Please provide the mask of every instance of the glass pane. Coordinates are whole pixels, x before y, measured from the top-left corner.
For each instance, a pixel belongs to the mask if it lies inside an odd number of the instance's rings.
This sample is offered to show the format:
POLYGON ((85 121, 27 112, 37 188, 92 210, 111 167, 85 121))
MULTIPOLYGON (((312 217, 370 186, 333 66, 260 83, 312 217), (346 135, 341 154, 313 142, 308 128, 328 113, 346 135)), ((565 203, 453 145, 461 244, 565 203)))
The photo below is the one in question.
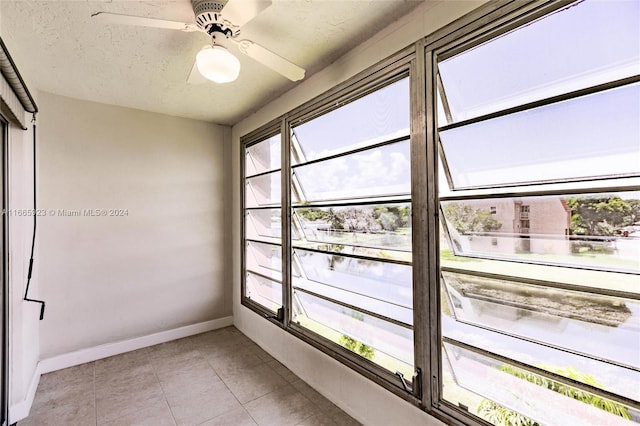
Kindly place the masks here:
POLYGON ((640 302, 623 299, 529 285, 502 280, 490 279, 460 274, 444 273, 446 285, 442 287, 449 308, 443 306, 442 331, 444 336, 509 357, 532 366, 571 366, 595 378, 609 390, 632 399, 640 400, 640 395, 637 391, 640 387, 640 340, 637 335, 640 317, 633 312, 640 312, 640 302), (504 332, 529 339, 507 336, 504 332), (575 353, 569 353, 562 349, 569 349, 575 353), (589 353, 589 357, 579 355, 589 353))
POLYGON ((554 196, 540 196, 466 200, 460 201, 442 201, 441 205, 451 240, 450 244, 455 255, 470 255, 491 258, 501 258, 535 263, 556 264, 640 273, 640 191, 610 194, 593 194, 554 196))
POLYGON ((371 251, 370 256, 384 258, 385 254, 381 250, 387 249, 401 251, 411 251, 411 211, 409 202, 400 204, 347 206, 343 207, 295 207, 294 212, 307 240, 345 246, 355 246, 376 249, 381 249, 371 251))
MULTIPOLYGON (((560 13, 551 14, 539 20, 444 61, 438 65, 454 120, 459 121, 533 101, 635 75, 640 74, 640 36, 638 26, 640 14, 640 3, 636 1, 607 1, 587 0, 573 5, 560 13)), ((614 108, 618 113, 624 109, 614 108)))
POLYGON ((589 288, 618 291, 622 291, 636 295, 640 295, 640 288, 637 274, 619 273, 587 269, 568 268, 564 266, 552 266, 540 264, 518 263, 511 261, 505 261, 489 259, 472 258, 453 255, 450 250, 441 249, 441 266, 453 268, 462 272, 484 272, 537 280, 551 281, 589 288))
POLYGON ((294 128, 293 133, 302 150, 301 161, 309 161, 403 136, 409 136, 410 120, 409 79, 405 78, 310 121, 294 128))
POLYGON ((300 183, 305 201, 341 200, 346 199, 404 195, 410 193, 410 147, 408 140, 316 163, 295 167, 294 172, 300 183))
POLYGON ((282 246, 256 242, 257 241, 247 241, 246 243, 245 266, 247 270, 256 272, 270 277, 281 282, 282 278, 282 255, 282 246))
POLYGON ((304 293, 298 290, 294 292, 294 296, 300 307, 293 320, 306 328, 355 351, 392 372, 402 371, 406 378, 411 378, 413 374, 413 334, 412 330, 393 324, 371 316, 304 293))
POLYGON ((260 237, 268 237, 280 239, 281 237, 281 209, 256 209, 246 211, 246 238, 253 239, 260 237))
MULTIPOLYGON (((542 424, 581 425, 627 424, 624 419, 638 418, 638 412, 630 408, 587 392, 513 366, 449 343, 443 343, 443 365, 450 369, 456 385, 484 398, 478 402, 477 399, 465 400, 478 405, 468 405, 469 412, 478 415, 496 425, 515 424, 529 425, 542 424)), ((573 377, 585 374, 569 367, 548 367, 561 376, 573 377)), ((593 386, 602 387, 596 380, 589 379, 593 386)), ((445 396, 455 396, 454 392, 444 391, 445 396)), ((452 400, 456 405, 459 401, 452 400)))
POLYGON ((281 202, 281 175, 279 171, 245 179, 246 188, 245 195, 245 207, 249 208, 254 207, 258 207, 272 205, 279 205, 281 202))
POLYGON ((246 148, 245 169, 245 176, 249 176, 280 168, 281 160, 281 138, 279 134, 261 142, 254 144, 246 148))
POLYGON ((282 306, 282 285, 278 282, 270 280, 247 271, 246 276, 246 297, 274 312, 282 306))
POLYGON ((294 286, 304 288, 342 302, 368 310, 405 323, 409 325, 413 323, 412 312, 412 268, 408 265, 396 264, 379 261, 366 260, 332 254, 319 253, 300 249, 294 249, 293 254, 295 259, 294 263, 299 263, 304 274, 300 279, 294 281, 294 286))
POLYGON ((640 175, 640 87, 639 83, 517 113, 440 132, 440 139, 455 188, 510 185, 520 183, 612 176, 624 174, 640 175))
POLYGON ((341 256, 336 254, 320 253, 299 249, 294 249, 294 253, 301 265, 303 272, 308 279, 333 286, 409 308, 413 308, 412 297, 412 269, 410 265, 399 264, 341 256))

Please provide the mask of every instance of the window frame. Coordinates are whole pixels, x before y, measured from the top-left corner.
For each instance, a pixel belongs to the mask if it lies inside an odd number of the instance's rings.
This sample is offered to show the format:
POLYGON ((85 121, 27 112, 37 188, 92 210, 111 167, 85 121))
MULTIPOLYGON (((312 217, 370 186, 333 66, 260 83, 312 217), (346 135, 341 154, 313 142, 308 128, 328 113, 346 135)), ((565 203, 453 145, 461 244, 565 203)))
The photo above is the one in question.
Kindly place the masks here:
MULTIPOLYGON (((241 224, 242 253, 241 270, 241 304, 259 314, 280 328, 347 366, 391 392, 448 424, 461 425, 491 425, 488 422, 442 398, 442 337, 440 316, 441 276, 440 249, 439 160, 443 163, 445 179, 452 183, 446 159, 441 157, 441 145, 438 135, 438 100, 440 77, 436 71, 439 59, 451 57, 573 4, 577 0, 491 0, 481 6, 329 90, 271 121, 258 129, 240 138, 242 219, 241 224), (319 116, 370 93, 385 83, 396 81, 401 72, 408 73, 410 84, 410 140, 412 237, 414 364, 416 371, 411 388, 403 388, 401 379, 381 367, 335 343, 292 322, 291 317, 292 290, 291 267, 292 250, 291 231, 293 225, 291 195, 293 180, 291 176, 291 128, 319 116), (280 318, 245 297, 245 211, 244 148, 278 132, 281 134, 282 261, 283 313, 280 318)), ((525 363, 517 366, 568 384, 571 380, 550 372, 541 372, 525 363)), ((542 105, 552 103, 550 98, 489 114, 501 115, 536 104, 542 105)), ((512 186, 502 185, 496 193, 484 197, 504 198, 514 194, 512 186)), ((577 93, 594 92, 595 86, 552 98, 574 98, 577 93)), ((529 187, 545 182, 517 184, 524 188, 528 196, 538 191, 529 187)), ((463 187, 464 191, 484 191, 485 187, 463 187)), ((518 281, 539 284, 539 280, 519 277, 518 281)), ((592 393, 611 398, 607 391, 598 392, 588 389, 592 393)), ((588 289, 602 295, 621 293, 588 289)), ((583 192, 606 192, 604 188, 592 188, 583 192)), ((614 81, 601 87, 621 85, 621 81, 614 81)), ((559 288, 578 289, 570 283, 559 288)), ((552 191, 539 191, 545 195, 554 195, 552 191)), ((483 116, 466 121, 487 119, 483 116)), ((503 358, 512 364, 513 359, 503 358)), ((626 78, 630 82, 637 77, 626 78)))
MULTIPOLYGON (((378 89, 406 77, 410 80, 410 88, 415 87, 416 82, 423 79, 416 66, 417 57, 415 44, 413 44, 332 89, 285 114, 273 120, 266 125, 240 138, 241 154, 241 206, 242 212, 241 229, 242 233, 241 288, 241 304, 266 318, 274 324, 346 365, 395 394, 416 405, 420 404, 419 386, 409 386, 406 390, 400 378, 371 361, 352 352, 342 346, 296 324, 291 321, 292 280, 291 275, 291 259, 292 245, 290 236, 292 227, 291 178, 291 128, 331 111, 374 92, 378 89), (281 135, 281 148, 282 152, 281 165, 282 192, 281 196, 283 285, 283 311, 280 318, 272 312, 246 297, 244 241, 246 241, 245 226, 245 177, 244 151, 250 146, 278 133, 281 135)), ((414 129, 419 128, 419 121, 414 118, 414 105, 420 97, 414 89, 410 89, 411 114, 410 123, 410 152, 415 152, 414 129)), ((362 149, 356 149, 344 153, 336 154, 336 157, 346 155, 350 152, 358 152, 362 149)), ((319 201, 312 206, 321 206, 326 203, 319 201)), ((355 200, 359 205, 363 200, 355 200)), ((416 169, 412 163, 412 170, 416 169)))
POLYGON ((4 115, 0 112, 0 140, 2 143, 1 153, 2 173, 2 184, 0 189, 2 196, 2 241, 0 241, 2 248, 0 252, 2 273, 1 276, 2 305, 0 314, 2 315, 1 339, 1 349, 0 368, 1 372, 0 389, 0 424, 3 426, 8 424, 9 394, 9 376, 10 372, 9 367, 9 323, 10 319, 9 312, 9 304, 10 290, 8 256, 9 242, 9 215, 3 213, 8 210, 9 188, 9 121, 5 119, 4 115))
MULTIPOLYGON (((247 285, 246 280, 246 243, 249 239, 246 232, 247 220, 247 212, 249 208, 258 209, 262 208, 271 209, 276 209, 282 206, 256 207, 246 207, 246 149, 269 138, 277 135, 280 131, 280 124, 279 120, 274 120, 266 125, 246 135, 241 138, 241 144, 240 167, 242 178, 240 191, 241 213, 240 228, 241 234, 241 304, 269 319, 273 320, 274 313, 260 304, 246 297, 246 289, 247 285)), ((282 175, 282 163, 280 169, 270 170, 269 172, 279 171, 282 175)), ((284 292, 284 268, 283 270, 283 294, 284 292)), ((284 299, 281 304, 284 308, 284 299)), ((278 324, 278 321, 272 321, 278 324)), ((282 246, 283 239, 280 245, 282 246)))
MULTIPOLYGON (((540 190, 536 188, 548 182, 532 182, 509 185, 474 186, 455 188, 444 156, 438 134, 437 116, 439 84, 438 61, 449 58, 532 22, 542 17, 562 10, 575 3, 575 0, 548 1, 544 0, 534 0, 524 5, 513 3, 500 7, 468 26, 452 32, 439 39, 436 35, 426 37, 435 39, 425 47, 424 55, 427 69, 432 72, 427 73, 427 103, 434 113, 428 115, 427 122, 428 146, 433 160, 428 166, 436 171, 433 184, 434 193, 439 194, 438 175, 440 157, 447 181, 454 190, 446 199, 466 198, 466 195, 455 194, 455 190, 482 193, 476 198, 503 198, 515 195, 549 195, 566 193, 568 190, 540 190), (515 186, 524 188, 524 192, 512 193, 515 186), (498 190, 492 194, 488 194, 488 190, 498 190)), ((448 268, 441 268, 439 256, 435 255, 436 267, 431 269, 429 281, 433 293, 430 299, 430 310, 435 313, 436 321, 431 322, 430 347, 438 348, 437 355, 431 358, 432 395, 424 397, 423 402, 436 417, 442 416, 447 421, 464 424, 491 424, 442 398, 442 369, 441 344, 448 339, 442 336, 442 329, 440 321, 440 271, 448 268)), ((548 104, 637 82, 640 76, 626 78, 547 98, 459 122, 443 128, 451 128, 548 104)), ((583 389, 596 395, 636 407, 638 403, 620 395, 609 393, 560 375, 542 370, 495 353, 487 352, 480 348, 472 348, 475 353, 485 352, 492 358, 510 363, 529 372, 583 389)), ((608 188, 574 189, 573 192, 605 192, 622 188, 626 190, 638 190, 638 186, 619 186, 612 185, 608 188)), ((594 178, 562 179, 563 183, 610 181, 624 176, 594 178)), ((606 289, 588 289, 600 295, 611 294, 606 289)), ((428 201, 435 201, 434 209, 438 208, 439 196, 437 195, 428 201)), ((434 214, 429 219, 439 223, 439 214, 434 214)), ((524 282, 530 280, 519 277, 518 281, 524 282)), ((559 287, 573 287, 567 284, 559 287)), ((618 296, 624 292, 615 292, 618 296)), ((571 266, 574 270, 580 267, 571 266)))

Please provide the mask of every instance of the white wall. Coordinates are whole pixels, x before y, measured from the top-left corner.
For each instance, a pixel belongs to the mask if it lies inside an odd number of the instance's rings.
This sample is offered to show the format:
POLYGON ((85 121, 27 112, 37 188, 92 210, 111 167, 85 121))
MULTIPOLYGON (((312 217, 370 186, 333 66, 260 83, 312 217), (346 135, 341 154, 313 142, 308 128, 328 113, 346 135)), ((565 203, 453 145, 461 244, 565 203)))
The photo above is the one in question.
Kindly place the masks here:
POLYGON ((410 14, 381 31, 377 36, 357 47, 328 68, 314 75, 292 90, 234 126, 232 130, 233 153, 232 157, 233 189, 233 244, 234 322, 236 326, 299 376, 359 421, 368 425, 390 425, 440 424, 440 422, 317 350, 276 327, 240 304, 240 260, 241 256, 240 233, 240 137, 282 114, 319 95, 352 76, 483 4, 484 0, 455 0, 457 1, 426 2, 410 14))
POLYGON ((231 315, 229 283, 225 281, 225 215, 224 146, 229 137, 229 128, 203 122, 78 100, 40 91, 38 129, 38 187, 39 207, 48 211, 39 221, 39 254, 36 258, 41 297, 46 300, 47 310, 40 331, 40 355, 41 359, 231 315), (82 209, 127 209, 127 216, 88 217, 82 209), (81 210, 80 217, 62 217, 58 209, 81 210))

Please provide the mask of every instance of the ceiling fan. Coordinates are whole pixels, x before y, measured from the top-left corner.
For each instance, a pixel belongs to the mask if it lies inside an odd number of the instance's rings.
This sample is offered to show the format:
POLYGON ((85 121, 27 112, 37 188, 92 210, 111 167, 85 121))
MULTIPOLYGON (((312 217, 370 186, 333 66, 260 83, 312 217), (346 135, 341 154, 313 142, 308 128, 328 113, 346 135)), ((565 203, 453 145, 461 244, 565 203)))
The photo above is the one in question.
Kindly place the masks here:
POLYGON ((239 51, 293 81, 302 80, 305 75, 305 70, 267 49, 251 41, 238 39, 241 27, 271 5, 271 0, 230 0, 225 4, 223 0, 191 0, 196 23, 186 23, 105 12, 98 12, 91 15, 91 19, 107 24, 118 24, 150 27, 177 30, 185 32, 204 32, 211 38, 211 44, 203 47, 198 54, 187 81, 192 84, 206 82, 205 78, 218 83, 232 82, 238 77, 240 69, 240 61, 227 50, 228 41, 236 44, 239 51))

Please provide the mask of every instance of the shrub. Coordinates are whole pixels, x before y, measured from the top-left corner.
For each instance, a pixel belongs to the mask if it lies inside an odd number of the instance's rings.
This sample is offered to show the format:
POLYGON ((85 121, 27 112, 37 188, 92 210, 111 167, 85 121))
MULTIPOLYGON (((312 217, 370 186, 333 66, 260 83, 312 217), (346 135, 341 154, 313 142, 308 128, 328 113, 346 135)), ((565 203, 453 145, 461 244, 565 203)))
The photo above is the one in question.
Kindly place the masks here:
POLYGON ((370 360, 375 356, 375 350, 371 347, 356 340, 346 335, 342 335, 339 341, 339 344, 345 347, 353 352, 357 353, 366 358, 370 360))
MULTIPOLYGON (((537 374, 515 367, 505 365, 500 367, 502 371, 553 391, 601 409, 617 416, 630 420, 631 416, 627 408, 615 402, 574 387, 566 385, 537 374)), ((484 399, 479 405, 477 411, 478 415, 497 425, 512 426, 540 426, 537 422, 489 400, 484 399)), ((602 389, 604 387, 592 376, 581 372, 573 367, 554 367, 539 365, 541 369, 602 389)))

